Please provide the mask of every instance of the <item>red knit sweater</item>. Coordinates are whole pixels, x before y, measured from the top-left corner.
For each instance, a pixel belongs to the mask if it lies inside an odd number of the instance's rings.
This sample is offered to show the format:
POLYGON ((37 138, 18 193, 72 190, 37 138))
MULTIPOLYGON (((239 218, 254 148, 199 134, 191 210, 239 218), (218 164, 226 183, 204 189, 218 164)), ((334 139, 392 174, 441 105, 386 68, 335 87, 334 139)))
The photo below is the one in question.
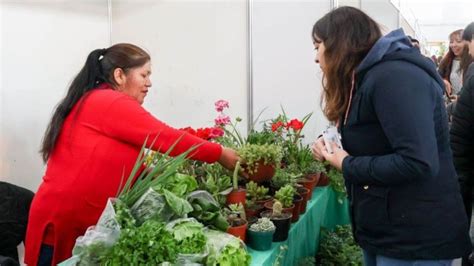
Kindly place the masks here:
POLYGON ((181 139, 171 153, 172 156, 179 155, 193 146, 201 144, 190 158, 212 163, 218 160, 222 150, 220 145, 208 142, 168 126, 151 115, 134 99, 120 92, 114 91, 108 84, 102 84, 76 105, 66 119, 64 123, 54 149, 49 159, 44 177, 31 205, 26 239, 25 264, 37 265, 41 243, 54 244, 53 265, 70 257, 76 238, 84 234, 87 228, 96 223, 109 197, 114 197, 119 189, 122 176, 128 177, 146 137, 149 136, 147 148, 158 135, 152 149, 166 152, 181 136, 181 139))

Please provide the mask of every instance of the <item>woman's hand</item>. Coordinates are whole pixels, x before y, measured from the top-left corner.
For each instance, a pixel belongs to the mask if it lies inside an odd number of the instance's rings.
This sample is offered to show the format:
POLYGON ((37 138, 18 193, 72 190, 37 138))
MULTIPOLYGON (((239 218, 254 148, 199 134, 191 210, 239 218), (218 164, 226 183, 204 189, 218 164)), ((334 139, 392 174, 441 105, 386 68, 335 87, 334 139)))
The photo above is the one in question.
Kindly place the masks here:
POLYGON ((321 149, 322 155, 326 161, 327 161, 334 167, 341 171, 342 171, 342 163, 345 157, 349 155, 346 151, 340 148, 339 148, 337 144, 333 142, 332 142, 328 144, 332 146, 331 147, 333 151, 332 153, 329 153, 323 143, 323 149, 321 149))
POLYGON ((320 137, 313 143, 312 148, 313 159, 320 161, 324 161, 324 157, 322 151, 324 149, 325 149, 324 145, 324 141, 322 137, 320 137))
POLYGON ((223 167, 230 170, 234 170, 236 164, 240 159, 236 151, 230 148, 222 147, 222 152, 220 157, 218 161, 223 167))

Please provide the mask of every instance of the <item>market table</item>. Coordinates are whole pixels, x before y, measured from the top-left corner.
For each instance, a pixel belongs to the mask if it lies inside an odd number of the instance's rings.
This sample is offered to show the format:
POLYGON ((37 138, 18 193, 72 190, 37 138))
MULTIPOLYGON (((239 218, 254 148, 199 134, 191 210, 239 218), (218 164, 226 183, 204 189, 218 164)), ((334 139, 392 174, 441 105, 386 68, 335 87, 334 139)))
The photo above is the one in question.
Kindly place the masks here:
POLYGON ((258 251, 248 248, 249 253, 252 257, 252 265, 265 266, 274 264, 276 258, 280 255, 280 265, 297 265, 299 259, 306 257, 315 256, 319 244, 320 232, 321 227, 332 229, 337 225, 342 225, 350 223, 348 209, 348 202, 346 198, 342 204, 338 202, 337 195, 332 188, 328 187, 319 187, 315 188, 312 198, 308 203, 306 211, 295 224, 294 222, 290 229, 288 239, 282 242, 274 242, 271 249, 267 251, 258 251), (287 249, 281 251, 280 246, 286 246, 287 249))

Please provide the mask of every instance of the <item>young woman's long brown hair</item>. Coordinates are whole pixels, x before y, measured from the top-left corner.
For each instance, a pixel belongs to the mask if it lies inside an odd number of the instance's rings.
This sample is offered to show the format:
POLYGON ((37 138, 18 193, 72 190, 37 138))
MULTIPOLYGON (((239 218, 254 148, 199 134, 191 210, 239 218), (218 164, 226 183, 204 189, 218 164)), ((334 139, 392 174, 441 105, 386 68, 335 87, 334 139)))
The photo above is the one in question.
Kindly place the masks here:
MULTIPOLYGON (((448 51, 441 61, 439 65, 438 70, 443 79, 448 80, 449 82, 452 67, 452 63, 456 56, 450 46, 448 50, 448 51)), ((462 39, 461 38, 462 32, 462 28, 453 32, 449 35, 449 39, 451 43, 456 38, 462 39)))
POLYGON ((382 35, 378 24, 361 10, 351 7, 340 7, 327 14, 314 24, 312 34, 313 42, 323 42, 325 47, 324 57, 325 63, 323 82, 323 100, 325 104, 323 108, 323 112, 329 121, 336 122, 344 113, 349 102, 352 73, 364 58, 375 43, 382 35))

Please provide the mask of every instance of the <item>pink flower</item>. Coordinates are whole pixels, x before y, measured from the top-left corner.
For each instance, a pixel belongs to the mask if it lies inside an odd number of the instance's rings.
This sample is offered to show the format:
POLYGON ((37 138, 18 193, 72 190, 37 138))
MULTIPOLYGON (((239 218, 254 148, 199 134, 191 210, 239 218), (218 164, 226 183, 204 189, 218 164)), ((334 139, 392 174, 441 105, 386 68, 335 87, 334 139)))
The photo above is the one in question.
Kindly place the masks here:
POLYGON ((230 124, 231 121, 229 116, 228 115, 220 114, 215 120, 215 124, 218 126, 224 126, 230 124))
POLYGON ((215 102, 215 105, 216 111, 221 112, 226 108, 229 108, 229 102, 224 100, 219 100, 215 102))
POLYGON ((211 129, 210 138, 213 139, 218 137, 222 137, 224 134, 224 130, 220 128, 216 127, 212 128, 211 129))

